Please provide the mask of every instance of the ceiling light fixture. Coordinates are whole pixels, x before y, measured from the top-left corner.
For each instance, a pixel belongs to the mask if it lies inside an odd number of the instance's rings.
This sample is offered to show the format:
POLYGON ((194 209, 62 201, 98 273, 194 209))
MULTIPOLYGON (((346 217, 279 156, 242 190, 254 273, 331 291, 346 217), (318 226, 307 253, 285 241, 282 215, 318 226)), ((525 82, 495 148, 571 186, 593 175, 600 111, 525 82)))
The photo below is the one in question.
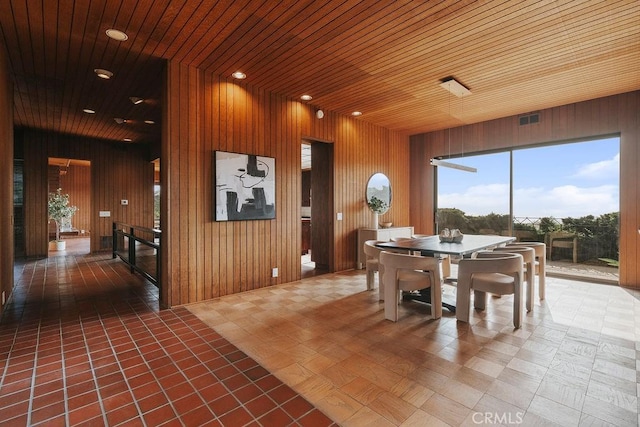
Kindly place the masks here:
POLYGON ((129 97, 130 101, 135 105, 138 105, 144 102, 144 99, 139 97, 129 97))
POLYGON ((232 76, 233 77, 237 79, 244 79, 246 78, 246 74, 240 71, 237 71, 233 73, 232 76))
POLYGON ((95 114, 95 110, 87 108, 86 108, 82 110, 84 111, 83 112, 87 113, 88 114, 95 114))
POLYGON ((123 141, 126 142, 132 142, 132 139, 130 138, 124 138, 123 141))
POLYGON ((145 120, 144 122, 145 124, 149 124, 150 125, 155 124, 155 121, 151 120, 145 120))
POLYGON ((111 71, 104 69, 96 68, 98 69, 94 69, 94 71, 97 75, 99 77, 103 79, 111 79, 109 78, 113 77, 113 73, 111 71))
MULTIPOLYGON (((471 94, 468 88, 461 84, 451 77, 448 77, 441 80, 440 86, 450 92, 449 99, 449 116, 451 116, 451 94, 461 98, 471 94)), ((430 159, 430 164, 434 166, 441 166, 474 173, 477 173, 477 168, 444 161, 440 159, 430 159)), ((451 127, 448 130, 449 158, 451 157, 451 127)), ((462 157, 464 157, 464 128, 462 129, 461 152, 462 157)))
POLYGON ((353 113, 352 111, 352 116, 357 117, 361 116, 363 113, 359 111, 354 111, 353 113))
POLYGON ((324 113, 323 110, 319 109, 316 112, 316 116, 318 119, 322 119, 324 117, 324 113))
POLYGON ((114 118, 114 121, 118 124, 122 124, 126 122, 126 120, 122 118, 114 118))
POLYGON ((307 94, 303 94, 300 98, 304 101, 308 101, 312 100, 312 96, 307 94))
POLYGON ((477 172, 477 168, 472 167, 453 163, 438 159, 431 159, 430 164, 434 166, 439 166, 451 168, 455 169, 474 173, 477 172))
POLYGON ((111 38, 118 41, 125 41, 128 39, 128 35, 125 33, 119 30, 113 29, 107 29, 106 31, 106 35, 111 38))
POLYGON ((466 87, 451 77, 449 77, 442 80, 440 84, 441 87, 458 97, 462 98, 471 94, 470 90, 466 87))

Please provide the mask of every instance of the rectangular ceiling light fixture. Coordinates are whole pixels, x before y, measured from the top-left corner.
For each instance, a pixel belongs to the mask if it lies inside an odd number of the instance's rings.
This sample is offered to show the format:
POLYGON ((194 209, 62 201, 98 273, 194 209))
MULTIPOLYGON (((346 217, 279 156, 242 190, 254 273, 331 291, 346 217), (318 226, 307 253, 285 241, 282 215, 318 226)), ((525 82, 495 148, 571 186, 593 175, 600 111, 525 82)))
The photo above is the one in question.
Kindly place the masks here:
POLYGON ((434 166, 439 166, 451 168, 463 171, 471 172, 475 173, 477 172, 477 168, 472 167, 458 164, 445 161, 438 159, 431 159, 430 164, 434 166))
POLYGON ((464 97, 470 95, 471 93, 469 89, 457 81, 453 78, 446 78, 441 82, 440 86, 451 93, 458 97, 464 97))

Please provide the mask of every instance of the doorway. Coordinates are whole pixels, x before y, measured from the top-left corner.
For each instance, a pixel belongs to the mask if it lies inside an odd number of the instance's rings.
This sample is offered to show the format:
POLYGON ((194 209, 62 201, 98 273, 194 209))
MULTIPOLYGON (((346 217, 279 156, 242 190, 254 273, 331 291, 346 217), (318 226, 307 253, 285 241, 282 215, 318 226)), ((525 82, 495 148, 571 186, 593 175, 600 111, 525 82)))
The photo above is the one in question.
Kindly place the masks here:
MULTIPOLYGON (((61 241, 65 243, 63 248, 54 244, 49 244, 48 257, 75 255, 83 255, 91 253, 91 162, 87 160, 50 157, 48 161, 48 193, 55 193, 59 188, 61 194, 68 195, 69 205, 77 208, 75 214, 68 220, 61 224, 59 236, 61 241)), ((56 225, 54 221, 49 221, 49 228, 48 232, 49 242, 56 240, 56 225)))
POLYGON ((301 147, 301 180, 302 184, 301 205, 301 277, 304 278, 326 273, 333 271, 333 148, 333 144, 312 140, 303 140, 301 147))

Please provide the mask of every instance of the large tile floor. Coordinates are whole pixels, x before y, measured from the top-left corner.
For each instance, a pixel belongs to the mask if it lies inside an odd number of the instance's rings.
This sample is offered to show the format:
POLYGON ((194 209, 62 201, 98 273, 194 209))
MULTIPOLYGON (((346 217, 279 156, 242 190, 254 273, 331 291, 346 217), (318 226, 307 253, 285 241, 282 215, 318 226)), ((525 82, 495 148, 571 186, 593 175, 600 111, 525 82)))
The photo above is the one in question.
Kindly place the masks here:
MULTIPOLYGON (((398 323, 386 321, 377 291, 366 291, 364 271, 351 271, 314 277, 297 282, 225 297, 187 307, 193 313, 342 426, 532 425, 585 426, 635 426, 639 424, 640 368, 640 292, 614 286, 547 277, 547 300, 536 302, 533 312, 527 314, 523 328, 515 331, 512 326, 512 297, 490 298, 486 312, 473 312, 470 324, 460 323, 446 309, 443 319, 429 320, 429 306, 413 302, 402 302, 398 323)), ((444 299, 453 299, 453 288, 447 287, 444 299)))
POLYGON ((159 310, 157 288, 129 271, 125 264, 106 255, 74 255, 71 247, 66 252, 47 259, 16 265, 14 294, 4 310, 0 325, 0 426, 173 426, 329 426, 334 424, 329 418, 258 363, 184 308, 159 310))
MULTIPOLYGON (((546 301, 538 302, 521 330, 511 328, 511 297, 492 298, 485 313, 472 313, 471 324, 459 324, 449 312, 436 322, 429 319, 429 307, 418 303, 402 303, 399 323, 386 322, 376 291, 367 291, 362 270, 325 275, 170 310, 159 310, 157 289, 107 255, 76 255, 69 251, 56 257, 15 265, 16 288, 0 324, 0 425, 134 425, 376 426, 497 425, 639 425, 640 367, 640 291, 548 277, 546 301)), ((446 288, 445 299, 453 298, 453 288, 446 288)))

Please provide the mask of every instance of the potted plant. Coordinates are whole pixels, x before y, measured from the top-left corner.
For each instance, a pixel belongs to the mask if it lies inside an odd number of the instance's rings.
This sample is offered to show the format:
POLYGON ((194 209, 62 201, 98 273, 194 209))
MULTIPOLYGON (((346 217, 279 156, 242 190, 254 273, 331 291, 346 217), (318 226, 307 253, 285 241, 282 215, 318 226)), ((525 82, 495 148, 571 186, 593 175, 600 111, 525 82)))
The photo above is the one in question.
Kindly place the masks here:
POLYGON ((48 213, 49 221, 53 220, 56 225, 56 237, 55 241, 50 242, 50 249, 60 250, 64 250, 66 245, 64 241, 60 239, 60 234, 63 224, 70 223, 71 218, 77 211, 77 206, 69 206, 69 194, 61 194, 61 188, 58 188, 56 192, 49 193, 48 204, 48 213))
POLYGON ((389 206, 381 199, 374 195, 374 196, 367 200, 367 204, 370 209, 374 212, 374 228, 378 229, 378 216, 385 213, 388 209, 389 206))

